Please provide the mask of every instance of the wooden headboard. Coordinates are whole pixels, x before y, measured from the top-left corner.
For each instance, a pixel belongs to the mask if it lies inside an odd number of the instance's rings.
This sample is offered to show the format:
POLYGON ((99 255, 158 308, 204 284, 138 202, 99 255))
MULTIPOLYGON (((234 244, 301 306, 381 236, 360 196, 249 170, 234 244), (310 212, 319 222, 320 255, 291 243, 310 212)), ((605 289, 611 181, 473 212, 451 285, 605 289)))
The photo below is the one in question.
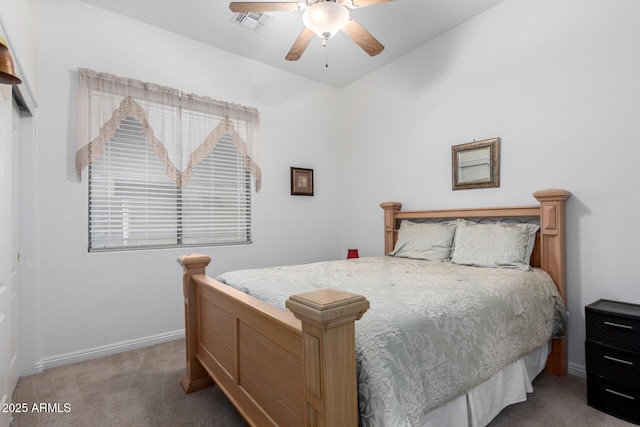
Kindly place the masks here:
MULTIPOLYGON (((501 219, 514 218, 537 219, 540 226, 531 260, 532 266, 541 268, 547 272, 554 281, 566 306, 567 306, 566 291, 565 224, 565 203, 572 193, 561 189, 551 189, 534 192, 533 196, 539 201, 539 205, 512 207, 469 208, 459 209, 441 210, 401 211, 402 204, 398 202, 385 202, 380 205, 384 210, 384 232, 385 236, 384 251, 385 255, 392 251, 397 240, 399 223, 403 220, 447 219, 465 218, 478 219, 501 219)), ((553 347, 545 370, 555 375, 562 376, 566 375, 567 369, 567 344, 565 339, 553 340, 553 347)))

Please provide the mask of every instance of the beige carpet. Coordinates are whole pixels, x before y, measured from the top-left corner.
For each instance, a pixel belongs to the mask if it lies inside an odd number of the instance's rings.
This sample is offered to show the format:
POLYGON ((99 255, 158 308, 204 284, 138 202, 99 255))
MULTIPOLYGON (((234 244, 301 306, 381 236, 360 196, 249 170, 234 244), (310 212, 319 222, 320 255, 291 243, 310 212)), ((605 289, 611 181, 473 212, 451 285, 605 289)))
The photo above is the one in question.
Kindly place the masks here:
MULTIPOLYGON (((44 373, 20 379, 13 397, 13 403, 26 403, 30 411, 16 414, 13 427, 102 426, 187 426, 238 427, 247 425, 216 386, 188 395, 184 394, 179 383, 184 371, 184 357, 183 340, 167 343, 80 363, 47 370, 44 373), (48 407, 61 412, 31 412, 34 403, 55 404, 48 407)), ((586 406, 586 385, 583 379, 571 376, 559 378, 543 374, 534 381, 535 391, 526 402, 508 407, 491 422, 490 427, 517 426, 617 427, 634 426, 586 406)))

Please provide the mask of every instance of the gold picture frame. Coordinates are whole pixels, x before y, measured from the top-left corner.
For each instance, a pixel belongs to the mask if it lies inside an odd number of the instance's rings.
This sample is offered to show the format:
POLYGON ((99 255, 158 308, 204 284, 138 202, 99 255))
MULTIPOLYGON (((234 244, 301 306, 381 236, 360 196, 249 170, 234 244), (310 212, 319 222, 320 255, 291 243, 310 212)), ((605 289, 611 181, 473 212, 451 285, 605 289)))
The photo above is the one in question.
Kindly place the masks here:
POLYGON ((452 146, 452 190, 500 187, 500 138, 492 138, 484 140, 452 146))
POLYGON ((291 167, 291 195, 295 195, 314 196, 313 169, 301 168, 295 167, 291 167))

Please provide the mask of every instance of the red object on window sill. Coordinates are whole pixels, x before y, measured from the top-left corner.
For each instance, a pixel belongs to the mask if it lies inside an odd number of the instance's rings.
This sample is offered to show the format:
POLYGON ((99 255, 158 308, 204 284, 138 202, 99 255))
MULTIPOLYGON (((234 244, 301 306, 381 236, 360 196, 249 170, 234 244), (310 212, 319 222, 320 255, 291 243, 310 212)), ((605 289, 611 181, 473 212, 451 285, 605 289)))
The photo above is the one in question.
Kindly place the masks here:
POLYGON ((359 256, 358 249, 348 249, 347 258, 347 259, 358 258, 359 258, 359 256))

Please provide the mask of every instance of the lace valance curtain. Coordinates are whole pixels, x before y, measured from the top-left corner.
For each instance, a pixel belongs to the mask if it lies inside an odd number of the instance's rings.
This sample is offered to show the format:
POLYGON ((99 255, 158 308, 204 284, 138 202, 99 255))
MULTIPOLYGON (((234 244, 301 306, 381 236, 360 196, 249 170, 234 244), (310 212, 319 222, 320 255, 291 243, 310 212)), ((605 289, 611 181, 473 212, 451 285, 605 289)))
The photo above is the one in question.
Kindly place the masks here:
POLYGON ((229 135, 255 180, 256 192, 261 188, 261 171, 257 163, 259 114, 255 108, 246 107, 192 94, 183 94, 179 90, 162 86, 80 68, 79 73, 78 102, 78 146, 76 154, 76 172, 80 178, 82 169, 103 155, 105 146, 114 135, 125 118, 132 117, 141 124, 144 133, 154 152, 166 167, 167 175, 180 189, 187 185, 195 167, 204 160, 224 135, 229 135))

